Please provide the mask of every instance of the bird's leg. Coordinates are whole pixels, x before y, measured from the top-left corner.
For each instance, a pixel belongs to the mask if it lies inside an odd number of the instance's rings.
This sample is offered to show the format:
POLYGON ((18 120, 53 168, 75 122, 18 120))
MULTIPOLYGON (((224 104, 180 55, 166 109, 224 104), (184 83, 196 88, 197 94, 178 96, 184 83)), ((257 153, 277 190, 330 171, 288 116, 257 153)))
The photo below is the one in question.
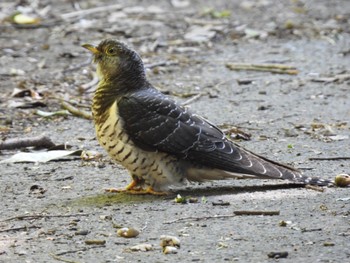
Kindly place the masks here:
POLYGON ((140 186, 140 182, 142 182, 141 180, 133 178, 133 179, 124 189, 120 189, 112 188, 105 189, 106 192, 121 192, 129 194, 142 195, 148 194, 155 195, 167 195, 168 193, 166 192, 156 191, 150 186, 145 189, 140 186))
POLYGON ((122 192, 137 191, 137 190, 142 188, 139 186, 140 180, 135 179, 133 178, 131 182, 123 189, 113 188, 108 188, 104 190, 107 192, 122 192))

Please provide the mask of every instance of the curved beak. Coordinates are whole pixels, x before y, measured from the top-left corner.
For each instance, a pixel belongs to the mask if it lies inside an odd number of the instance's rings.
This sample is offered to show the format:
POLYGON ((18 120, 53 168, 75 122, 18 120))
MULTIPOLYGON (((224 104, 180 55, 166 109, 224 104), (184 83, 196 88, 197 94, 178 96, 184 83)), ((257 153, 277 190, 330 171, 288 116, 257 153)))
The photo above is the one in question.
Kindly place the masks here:
POLYGON ((97 49, 97 47, 90 44, 84 44, 81 46, 87 49, 95 55, 101 52, 97 49))

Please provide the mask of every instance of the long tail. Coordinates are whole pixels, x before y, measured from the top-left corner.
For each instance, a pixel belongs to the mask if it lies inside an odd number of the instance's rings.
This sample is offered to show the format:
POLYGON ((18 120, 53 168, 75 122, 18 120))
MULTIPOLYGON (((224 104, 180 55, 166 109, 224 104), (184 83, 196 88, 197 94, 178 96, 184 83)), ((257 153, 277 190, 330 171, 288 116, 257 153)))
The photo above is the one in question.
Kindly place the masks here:
POLYGON ((196 167, 194 166, 189 169, 187 175, 187 179, 191 181, 221 180, 232 178, 270 179, 281 179, 288 180, 300 183, 321 186, 333 186, 334 182, 328 179, 324 179, 317 177, 309 177, 304 175, 297 169, 291 166, 273 161, 258 155, 238 145, 234 145, 238 148, 242 157, 237 165, 236 164, 235 170, 224 170, 215 168, 211 169, 207 167, 196 167))

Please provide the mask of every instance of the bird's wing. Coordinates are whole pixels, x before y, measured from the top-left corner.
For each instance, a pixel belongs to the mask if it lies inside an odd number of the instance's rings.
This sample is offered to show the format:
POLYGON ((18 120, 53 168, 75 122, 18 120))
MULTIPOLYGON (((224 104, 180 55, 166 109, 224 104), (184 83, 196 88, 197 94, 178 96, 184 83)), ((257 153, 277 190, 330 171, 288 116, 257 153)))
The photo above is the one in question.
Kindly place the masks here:
MULTIPOLYGON (((152 89, 148 89, 129 94, 118 99, 118 108, 120 116, 124 119, 124 126, 128 134, 136 145, 144 150, 165 152, 207 167, 215 168, 236 173, 239 173, 270 177, 284 178, 281 173, 274 165, 280 165, 248 151, 228 140, 220 129, 199 116, 192 114, 186 109, 180 106, 175 102, 156 90, 152 89)), ((293 170, 292 168, 281 166, 285 168, 293 170)))

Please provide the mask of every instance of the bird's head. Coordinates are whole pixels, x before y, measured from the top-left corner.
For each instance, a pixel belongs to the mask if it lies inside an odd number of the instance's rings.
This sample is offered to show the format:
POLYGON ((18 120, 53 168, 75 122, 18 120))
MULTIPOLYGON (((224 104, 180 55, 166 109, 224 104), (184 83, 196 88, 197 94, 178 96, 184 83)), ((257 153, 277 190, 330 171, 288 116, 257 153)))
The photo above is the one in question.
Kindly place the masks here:
POLYGON ((133 81, 145 80, 145 73, 143 63, 139 55, 133 50, 123 43, 119 41, 110 39, 106 39, 101 42, 98 46, 94 46, 87 43, 81 46, 89 50, 93 54, 94 58, 94 62, 97 63, 97 71, 99 78, 105 82, 124 81, 133 81))

